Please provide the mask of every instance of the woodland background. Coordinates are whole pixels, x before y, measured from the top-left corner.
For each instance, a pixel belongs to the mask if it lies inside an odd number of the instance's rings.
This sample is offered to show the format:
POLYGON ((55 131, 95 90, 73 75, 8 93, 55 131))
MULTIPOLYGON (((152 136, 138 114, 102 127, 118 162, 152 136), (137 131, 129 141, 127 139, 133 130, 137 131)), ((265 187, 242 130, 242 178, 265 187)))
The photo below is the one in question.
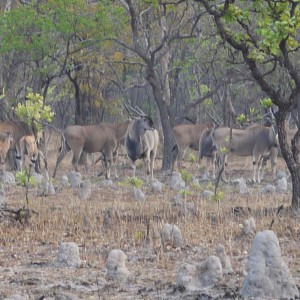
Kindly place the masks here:
POLYGON ((289 113, 293 113, 294 120, 297 124, 300 107, 300 75, 298 71, 300 14, 298 1, 238 1, 226 0, 222 2, 201 0, 171 1, 150 0, 144 1, 122 0, 109 1, 99 0, 7 0, 1 2, 0 37, 1 41, 0 56, 1 61, 0 80, 1 102, 0 119, 11 118, 16 104, 24 102, 28 91, 41 94, 45 103, 55 111, 54 125, 60 129, 70 124, 94 124, 102 121, 117 122, 128 117, 122 103, 139 106, 153 117, 160 132, 163 148, 162 170, 168 169, 171 164, 171 152, 174 145, 172 127, 189 119, 197 123, 213 122, 230 126, 238 121, 253 121, 260 122, 265 112, 264 100, 270 99, 278 113, 276 119, 281 149, 292 177, 293 189, 293 206, 298 208, 300 201, 300 166, 296 146, 300 138, 299 131, 291 148, 287 145, 284 123, 289 113))

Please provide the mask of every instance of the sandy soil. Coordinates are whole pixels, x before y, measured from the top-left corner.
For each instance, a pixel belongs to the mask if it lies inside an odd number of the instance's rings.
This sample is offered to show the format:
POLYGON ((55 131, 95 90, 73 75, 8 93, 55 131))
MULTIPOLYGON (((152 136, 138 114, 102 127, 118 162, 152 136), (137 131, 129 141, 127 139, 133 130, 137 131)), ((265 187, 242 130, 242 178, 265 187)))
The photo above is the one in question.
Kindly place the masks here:
MULTIPOLYGON (((142 189, 146 195, 146 202, 141 202, 134 200, 131 186, 125 184, 126 178, 132 174, 123 160, 120 166, 120 178, 114 181, 113 187, 99 189, 98 184, 103 179, 92 175, 92 169, 87 177, 92 181, 92 196, 87 200, 79 200, 78 189, 66 188, 59 188, 59 177, 72 169, 69 156, 63 163, 54 184, 57 188, 55 196, 39 197, 37 188, 30 189, 29 194, 30 207, 34 212, 26 223, 8 217, 9 213, 1 213, 0 218, 0 299, 19 295, 21 299, 190 299, 238 299, 240 290, 247 268, 247 259, 253 237, 241 235, 243 221, 251 216, 255 219, 258 231, 268 229, 274 230, 280 242, 282 254, 299 288, 300 285, 300 227, 299 216, 283 210, 278 215, 275 209, 281 205, 288 207, 291 201, 291 189, 283 194, 262 195, 258 189, 266 184, 249 184, 251 192, 247 195, 240 195, 233 184, 220 184, 219 190, 224 191, 224 198, 218 203, 202 196, 204 189, 213 189, 213 182, 202 182, 197 186, 190 184, 190 192, 182 201, 194 203, 194 209, 190 211, 174 205, 173 199, 177 193, 169 188, 169 176, 159 171, 160 160, 156 164, 155 176, 166 185, 162 193, 152 193, 142 170, 137 170, 144 183, 142 189), (214 289, 192 294, 176 286, 176 270, 183 262, 201 262, 214 253, 217 243, 223 244, 231 260, 234 273, 226 276, 214 289), (105 280, 107 254, 113 249, 121 249, 126 253, 128 260, 127 265, 130 275, 128 282, 121 284, 105 280), (81 268, 69 268, 61 266, 56 262, 57 251, 60 243, 69 241, 79 244, 82 263, 81 268), (184 247, 176 249, 162 245, 160 235, 163 223, 175 223, 181 230, 184 240, 184 247)), ((25 188, 20 186, 13 187, 5 186, 7 208, 17 210, 25 204, 25 188)), ((246 178, 251 176, 251 160, 237 158, 230 163, 228 174, 232 179, 242 176, 246 178)), ((185 169, 196 175, 196 167, 193 163, 185 162, 185 169)), ((278 169, 285 169, 284 163, 280 160, 278 169)), ((54 158, 49 168, 54 168, 54 158)))

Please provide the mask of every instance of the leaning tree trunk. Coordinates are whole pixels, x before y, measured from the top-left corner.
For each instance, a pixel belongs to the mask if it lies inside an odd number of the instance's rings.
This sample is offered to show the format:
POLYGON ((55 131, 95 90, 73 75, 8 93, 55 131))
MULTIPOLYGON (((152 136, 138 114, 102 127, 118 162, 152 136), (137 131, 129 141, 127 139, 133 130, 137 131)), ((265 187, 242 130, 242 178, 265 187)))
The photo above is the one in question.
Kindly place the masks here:
POLYGON ((292 147, 289 146, 287 142, 286 132, 285 125, 285 119, 286 113, 279 110, 276 116, 276 122, 278 130, 278 133, 281 151, 284 159, 291 174, 292 184, 292 202, 291 204, 292 208, 296 210, 300 208, 300 166, 297 147, 300 137, 300 133, 299 129, 292 142, 292 147))

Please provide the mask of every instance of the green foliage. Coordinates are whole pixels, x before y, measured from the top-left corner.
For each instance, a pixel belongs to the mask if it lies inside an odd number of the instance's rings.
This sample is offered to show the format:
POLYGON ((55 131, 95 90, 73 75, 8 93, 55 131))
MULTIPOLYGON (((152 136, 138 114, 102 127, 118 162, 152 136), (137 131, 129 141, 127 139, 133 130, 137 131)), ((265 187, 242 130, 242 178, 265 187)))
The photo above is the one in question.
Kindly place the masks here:
POLYGON ((245 114, 241 114, 237 117, 237 121, 241 124, 242 124, 246 121, 246 117, 245 114))
POLYGON ((221 147, 220 150, 221 153, 224 154, 228 153, 228 148, 226 147, 221 147))
POLYGON ((223 201, 224 196, 224 192, 221 191, 217 192, 218 193, 212 195, 211 198, 211 200, 219 203, 222 199, 223 201))
POLYGON ((299 8, 297 4, 293 17, 291 14, 291 7, 289 1, 283 1, 276 4, 272 2, 269 8, 266 4, 266 7, 260 6, 261 17, 258 21, 258 27, 256 31, 261 38, 260 46, 263 50, 268 51, 272 54, 276 56, 280 54, 280 42, 285 39, 287 39, 289 46, 293 48, 298 46, 298 42, 294 38, 296 34, 299 27, 299 23, 300 19, 299 8))
POLYGON ((267 55, 263 52, 259 50, 254 48, 255 49, 251 49, 248 56, 249 59, 255 60, 260 63, 263 63, 266 58, 267 55))
POLYGON ((24 171, 20 172, 22 171, 17 172, 15 176, 17 184, 21 185, 22 186, 26 186, 28 185, 32 187, 36 187, 37 186, 37 182, 35 178, 32 176, 28 176, 28 175, 25 169, 24 171))
POLYGON ((236 6, 232 4, 230 4, 228 8, 224 17, 226 21, 231 22, 233 22, 237 20, 241 20, 245 21, 247 20, 249 16, 249 12, 245 11, 244 11, 240 9, 236 6))
POLYGON ((213 102, 211 98, 207 98, 209 99, 205 99, 202 103, 202 104, 204 107, 205 108, 212 107, 213 106, 213 102))
POLYGON ((101 36, 108 38, 113 38, 119 36, 124 37, 124 29, 128 21, 128 15, 126 9, 122 6, 117 6, 114 2, 110 1, 100 1, 97 8, 96 21, 96 25, 100 28, 101 36))
POLYGON ((183 196, 184 197, 191 195, 192 195, 192 192, 187 189, 180 189, 179 191, 179 195, 183 196))
POLYGON ((185 182, 187 184, 192 181, 192 179, 193 175, 189 172, 185 170, 181 170, 180 173, 182 178, 185 182))
POLYGON ((130 185, 137 188, 141 188, 143 184, 143 181, 139 178, 135 176, 131 176, 133 177, 128 177, 125 181, 126 184, 129 185, 130 185))
POLYGON ((257 109, 255 108, 253 108, 251 107, 249 112, 251 117, 255 116, 259 113, 257 109))
POLYGON ((31 92, 27 94, 25 104, 19 103, 16 109, 16 112, 20 119, 24 121, 30 125, 34 125, 37 130, 39 131, 42 127, 41 121, 42 122, 44 121, 51 122, 52 118, 54 114, 51 110, 50 106, 44 104, 42 95, 31 93, 31 92))
POLYGON ((193 153, 189 153, 188 158, 189 161, 193 163, 197 162, 196 161, 196 157, 193 153))
MULTIPOLYGON (((74 66, 74 62, 81 60, 81 65, 85 65, 87 57, 94 51, 91 51, 93 46, 105 47, 103 40, 113 36, 115 31, 118 34, 123 35, 122 27, 126 25, 125 10, 122 5, 116 5, 109 1, 100 1, 96 4, 85 0, 48 0, 46 1, 27 1, 29 5, 19 5, 8 11, 4 12, 0 12, 0 33, 1 41, 0 54, 9 54, 11 61, 17 61, 18 64, 24 63, 29 66, 31 62, 34 62, 34 75, 41 81, 50 79, 65 74, 66 69, 72 70, 74 66), (88 54, 82 50, 89 48, 88 54)), ((93 61, 93 67, 96 61, 93 61)))
POLYGON ((261 100, 260 103, 262 107, 266 109, 271 108, 273 104, 271 99, 269 98, 265 98, 261 100))
POLYGON ((212 182, 209 182, 207 186, 208 191, 209 190, 213 190, 214 188, 214 184, 213 186, 212 182))
MULTIPOLYGON (((249 50, 249 58, 257 61, 261 63, 266 59, 268 55, 277 56, 282 55, 280 47, 281 42, 285 42, 290 50, 293 50, 299 47, 299 43, 297 38, 297 33, 300 26, 300 10, 298 1, 270 1, 267 3, 264 1, 237 1, 229 5, 223 17, 225 22, 229 25, 234 24, 242 26, 229 26, 225 27, 225 31, 237 42, 246 44, 249 50), (253 28, 255 35, 255 39, 253 34, 250 36, 248 28, 253 28)), ((223 4, 217 7, 222 13, 225 8, 223 4)))
POLYGON ((139 230, 138 230, 134 232, 134 239, 135 243, 137 243, 141 241, 144 236, 144 232, 139 230))
POLYGON ((203 84, 200 85, 200 90, 202 94, 207 94, 210 90, 208 86, 203 84))

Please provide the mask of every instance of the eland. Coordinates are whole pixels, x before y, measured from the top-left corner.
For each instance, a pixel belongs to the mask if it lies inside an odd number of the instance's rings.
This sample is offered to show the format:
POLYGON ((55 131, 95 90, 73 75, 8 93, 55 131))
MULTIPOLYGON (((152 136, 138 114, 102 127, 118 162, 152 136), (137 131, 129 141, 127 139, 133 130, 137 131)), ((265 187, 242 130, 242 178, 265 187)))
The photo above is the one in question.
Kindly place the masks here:
POLYGON ((0 132, 5 133, 5 132, 9 132, 12 139, 10 143, 9 153, 8 154, 10 163, 13 168, 16 169, 20 170, 21 159, 20 148, 20 140, 23 136, 32 134, 32 133, 29 127, 26 122, 15 120, 8 120, 6 121, 0 122, 0 132), (11 156, 10 153, 12 150, 14 153, 14 157, 11 156))
POLYGON ((13 142, 13 139, 10 133, 11 132, 3 132, 5 133, 0 133, 0 163, 3 167, 3 171, 5 168, 5 163, 6 157, 11 145, 11 142, 13 142))
POLYGON ((273 127, 268 127, 257 125, 253 125, 245 129, 234 129, 227 127, 214 128, 211 132, 212 141, 216 147, 219 154, 224 153, 226 162, 227 156, 231 153, 240 156, 252 156, 253 166, 253 182, 260 182, 262 178, 261 179, 260 173, 264 156, 271 155, 272 175, 275 180, 276 174, 276 167, 278 150, 278 138, 273 127))
MULTIPOLYGON (((73 150, 73 158, 72 163, 74 168, 78 173, 78 162, 83 152, 88 153, 93 153, 100 152, 102 153, 105 166, 106 178, 109 179, 111 166, 116 162, 116 159, 118 148, 127 131, 128 125, 131 123, 127 120, 116 125, 112 124, 101 123, 97 125, 85 125, 87 126, 71 125, 64 130, 62 137, 62 144, 60 152, 57 159, 53 175, 55 178, 59 164, 65 156, 68 151, 73 150)), ((87 172, 87 164, 85 166, 87 172)))
POLYGON ((209 176, 209 165, 211 165, 212 169, 212 176, 213 180, 215 177, 215 170, 217 154, 217 149, 213 142, 211 135, 211 133, 212 127, 206 127, 203 131, 200 137, 198 150, 199 148, 198 160, 199 166, 201 161, 205 156, 206 158, 206 163, 205 172, 206 176, 209 176))
POLYGON ((38 149, 37 141, 34 135, 26 135, 21 138, 19 144, 21 160, 20 167, 21 172, 22 170, 25 165, 26 161, 26 157, 27 157, 29 162, 29 166, 35 166, 39 155, 44 161, 46 171, 47 169, 47 162, 45 157, 41 150, 38 149))
POLYGON ((139 116, 134 118, 129 126, 125 140, 125 145, 128 156, 130 158, 134 176, 135 176, 135 169, 136 171, 135 161, 142 158, 146 166, 147 174, 151 174, 151 178, 153 178, 153 170, 158 146, 159 142, 159 136, 158 131, 154 128, 152 119, 148 116, 139 108, 135 109, 131 108, 139 116))
MULTIPOLYGON (((119 150, 122 144, 124 144, 125 139, 127 132, 127 130, 132 120, 130 119, 129 119, 125 121, 117 124, 101 123, 108 126, 113 126, 114 129, 116 134, 117 144, 117 148, 115 149, 113 157, 114 161, 115 174, 115 178, 118 178, 117 169, 116 167, 117 163, 117 159, 119 150)), ((101 160, 104 164, 105 165, 105 158, 103 154, 101 153, 99 157, 94 161, 94 165, 95 165, 101 160)), ((102 173, 98 174, 101 175, 102 175, 102 173)))
POLYGON ((201 146, 202 151, 199 153, 198 160, 198 166, 200 163, 202 158, 206 156, 206 163, 205 174, 209 176, 209 164, 211 164, 213 168, 213 175, 214 173, 214 163, 216 155, 216 152, 211 139, 206 137, 202 136, 205 131, 209 128, 212 128, 204 124, 181 124, 173 127, 173 133, 176 144, 174 146, 172 150, 172 165, 171 170, 174 170, 175 161, 177 160, 177 165, 180 170, 182 167, 182 162, 185 151, 189 148, 199 152, 201 142, 202 148, 201 146))
MULTIPOLYGON (((286 136, 287 142, 290 148, 292 145, 292 140, 295 136, 298 130, 298 128, 290 128, 290 127, 286 125, 286 136)), ((263 160, 263 166, 265 167, 267 163, 267 162, 271 157, 272 159, 272 155, 274 155, 272 150, 271 149, 270 155, 264 157, 263 160)), ((277 148, 278 153, 278 157, 283 157, 280 146, 278 143, 278 150, 277 148)), ((299 142, 296 146, 297 149, 300 150, 300 144, 299 142)), ((299 158, 300 160, 300 157, 299 158)))

